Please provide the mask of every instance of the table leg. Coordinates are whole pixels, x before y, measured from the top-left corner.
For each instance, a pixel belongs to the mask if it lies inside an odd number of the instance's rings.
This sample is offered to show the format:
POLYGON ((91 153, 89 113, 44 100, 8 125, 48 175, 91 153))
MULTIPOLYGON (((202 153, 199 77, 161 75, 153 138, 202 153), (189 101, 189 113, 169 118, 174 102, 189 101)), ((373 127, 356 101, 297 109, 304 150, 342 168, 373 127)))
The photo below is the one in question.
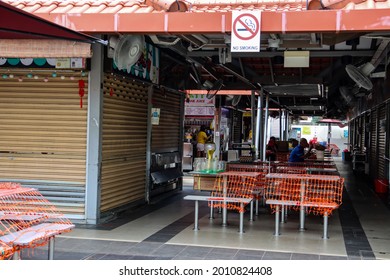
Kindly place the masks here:
MULTIPOLYGON (((222 226, 227 226, 227 202, 225 201, 223 201, 222 212, 222 226)), ((223 197, 226 198, 227 196, 227 176, 223 176, 223 197)))
POLYGON ((256 210, 255 215, 258 216, 259 212, 259 199, 257 196, 256 200, 256 204, 255 208, 256 210))
POLYGON ((305 228, 305 207, 301 205, 300 208, 300 222, 299 231, 303 231, 307 230, 305 228))
POLYGON ((48 252, 48 259, 50 260, 54 260, 54 251, 55 239, 56 238, 52 237, 50 239, 49 237, 48 252))
POLYGON ((241 201, 240 206, 240 218, 239 233, 244 233, 243 225, 244 215, 244 205, 241 201))
POLYGON ((253 210, 254 212, 253 206, 254 208, 253 203, 253 199, 250 203, 250 216, 249 221, 253 221, 254 220, 253 215, 253 210))
POLYGON ((214 219, 214 210, 212 209, 214 209, 213 205, 213 201, 211 201, 210 204, 210 215, 209 219, 211 220, 214 219))
POLYGON ((279 222, 284 223, 285 223, 285 206, 283 205, 281 205, 281 221, 279 222))
POLYGON ((324 213, 323 222, 323 237, 321 238, 325 239, 329 239, 328 232, 328 213, 326 212, 324 213))
POLYGON ((279 217, 280 213, 279 212, 280 208, 279 210, 280 206, 278 205, 276 205, 275 220, 275 231, 274 235, 277 236, 279 236, 280 235, 279 230, 279 217))
POLYGON ((20 260, 20 251, 18 250, 16 251, 14 251, 12 258, 14 260, 20 260))
POLYGON ((227 209, 226 202, 224 202, 224 205, 222 209, 222 226, 227 226, 227 209))
POLYGON ((289 206, 285 205, 285 221, 287 221, 288 213, 288 207, 289 206))
POLYGON ((301 183, 300 204, 301 202, 300 209, 300 222, 299 231, 305 231, 305 208, 303 205, 303 201, 305 193, 305 189, 307 182, 304 180, 302 180, 301 183))
POLYGON ((195 212, 194 225, 194 229, 192 230, 196 231, 199 230, 198 223, 198 216, 199 204, 198 200, 195 200, 195 212))

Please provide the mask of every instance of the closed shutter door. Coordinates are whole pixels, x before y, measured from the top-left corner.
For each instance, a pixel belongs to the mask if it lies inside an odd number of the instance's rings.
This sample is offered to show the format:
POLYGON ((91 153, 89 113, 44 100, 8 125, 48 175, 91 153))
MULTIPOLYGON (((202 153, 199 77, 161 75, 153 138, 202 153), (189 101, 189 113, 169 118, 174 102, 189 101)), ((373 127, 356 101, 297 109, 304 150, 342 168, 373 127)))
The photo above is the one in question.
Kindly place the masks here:
POLYGON ((152 125, 152 134, 151 149, 152 153, 166 152, 179 151, 183 141, 180 137, 180 132, 182 128, 182 104, 184 100, 184 97, 178 93, 158 89, 154 89, 152 100, 152 108, 160 108, 160 114, 159 125, 152 125))
POLYGON ((0 79, 0 177, 2 181, 12 181, 19 182, 23 185, 36 188, 62 212, 72 219, 85 219, 85 186, 86 164, 87 112, 87 97, 88 81, 86 77, 74 72, 57 71, 55 77, 49 72, 35 70, 32 77, 30 72, 22 72, 10 69, 13 76, 7 79, 0 79), (80 109, 79 82, 80 78, 85 82, 84 106, 80 109))
POLYGON ((378 151, 377 160, 378 167, 377 174, 377 178, 386 178, 387 176, 387 166, 385 158, 384 158, 386 150, 386 112, 386 105, 384 105, 378 108, 379 119, 378 138, 378 151))
POLYGON ((361 128, 361 133, 359 147, 363 148, 364 146, 365 148, 365 141, 366 127, 364 115, 363 115, 359 117, 359 125, 361 128))
POLYGON ((348 141, 350 145, 354 146, 355 142, 354 142, 356 130, 355 129, 355 125, 356 119, 355 119, 351 121, 350 121, 348 125, 348 139, 349 139, 348 141))
POLYGON ((239 143, 241 142, 242 132, 242 113, 238 111, 234 110, 232 116, 232 121, 231 119, 232 127, 232 143, 239 143))
POLYGON ((102 132, 102 159, 101 182, 101 195, 100 208, 101 212, 105 212, 109 210, 118 208, 136 201, 144 200, 145 196, 146 176, 146 146, 147 124, 147 111, 148 107, 146 86, 126 78, 120 79, 113 75, 106 74, 104 78, 103 123, 102 132))
POLYGON ((374 179, 377 173, 377 163, 378 159, 377 150, 378 145, 377 144, 378 139, 377 124, 378 118, 377 120, 378 114, 377 109, 371 110, 370 128, 371 135, 370 140, 370 155, 369 153, 370 161, 369 160, 370 164, 369 163, 370 169, 370 176, 374 179))

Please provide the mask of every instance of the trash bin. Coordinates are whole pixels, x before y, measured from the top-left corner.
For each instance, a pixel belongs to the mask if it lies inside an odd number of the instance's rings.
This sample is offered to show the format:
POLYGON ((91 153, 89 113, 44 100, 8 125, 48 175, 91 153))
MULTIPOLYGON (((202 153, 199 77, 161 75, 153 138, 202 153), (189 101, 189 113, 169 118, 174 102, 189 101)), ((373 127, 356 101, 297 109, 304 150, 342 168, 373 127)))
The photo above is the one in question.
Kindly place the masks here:
POLYGON ((351 161, 352 157, 351 156, 351 152, 347 151, 343 151, 342 154, 342 161, 351 161))
POLYGON ((387 179, 375 179, 374 184, 375 188, 375 192, 378 193, 386 193, 388 192, 389 182, 387 179))

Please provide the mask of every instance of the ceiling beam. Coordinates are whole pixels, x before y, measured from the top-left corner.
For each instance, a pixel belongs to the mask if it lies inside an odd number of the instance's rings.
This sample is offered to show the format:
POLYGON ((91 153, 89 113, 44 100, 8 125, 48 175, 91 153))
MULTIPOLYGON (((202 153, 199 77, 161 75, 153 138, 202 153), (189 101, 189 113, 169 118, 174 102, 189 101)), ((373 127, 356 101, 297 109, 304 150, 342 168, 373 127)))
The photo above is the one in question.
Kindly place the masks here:
MULTIPOLYGON (((49 8, 47 12, 41 12, 45 9, 37 9, 38 12, 33 14, 71 29, 88 33, 122 33, 155 34, 220 34, 231 33, 232 23, 232 12, 209 13, 205 12, 176 12, 172 13, 166 12, 151 13, 150 11, 143 13, 132 12, 128 13, 116 13, 115 9, 110 12, 102 13, 98 11, 94 13, 51 13, 49 8)), ((271 11, 261 11, 261 29, 262 33, 268 33, 325 32, 343 33, 348 32, 363 32, 388 31, 389 26, 386 20, 390 13, 390 9, 337 10, 316 10, 275 12, 271 11), (316 24, 307 24, 313 22, 316 24)))
MULTIPOLYGON (((346 55, 356 57, 372 57, 376 50, 360 50, 356 51, 346 50, 337 50, 333 51, 327 50, 317 50, 315 51, 310 51, 310 57, 316 58, 327 57, 341 57, 346 55)), ((262 51, 255 53, 248 52, 238 53, 232 53, 232 57, 257 57, 262 58, 260 57, 268 58, 278 56, 283 56, 285 52, 281 51, 277 51, 273 52, 267 51, 262 51)), ((218 56, 218 51, 195 51, 187 53, 189 57, 197 57, 214 56, 218 56)))
MULTIPOLYGON (((275 85, 275 83, 279 85, 297 84, 297 77, 295 76, 276 76, 273 78, 270 76, 258 76, 253 78, 252 82, 256 83, 260 83, 262 85, 275 85)), ((302 78, 302 83, 305 84, 321 84, 325 81, 320 77, 310 76, 305 76, 305 74, 302 78)))
POLYGON ((246 84, 253 89, 259 89, 259 87, 258 87, 251 82, 246 78, 239 74, 237 72, 230 68, 222 64, 221 64, 218 66, 222 68, 226 71, 233 75, 246 84))

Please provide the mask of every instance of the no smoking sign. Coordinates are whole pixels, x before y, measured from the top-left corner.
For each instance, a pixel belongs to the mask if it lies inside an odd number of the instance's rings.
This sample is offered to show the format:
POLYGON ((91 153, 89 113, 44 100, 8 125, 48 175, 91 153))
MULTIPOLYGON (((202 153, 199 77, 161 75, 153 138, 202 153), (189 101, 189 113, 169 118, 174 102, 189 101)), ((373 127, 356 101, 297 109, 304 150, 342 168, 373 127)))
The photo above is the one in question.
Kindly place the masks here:
POLYGON ((260 33, 261 11, 233 11, 232 16, 232 23, 231 46, 231 52, 260 52, 260 33))

